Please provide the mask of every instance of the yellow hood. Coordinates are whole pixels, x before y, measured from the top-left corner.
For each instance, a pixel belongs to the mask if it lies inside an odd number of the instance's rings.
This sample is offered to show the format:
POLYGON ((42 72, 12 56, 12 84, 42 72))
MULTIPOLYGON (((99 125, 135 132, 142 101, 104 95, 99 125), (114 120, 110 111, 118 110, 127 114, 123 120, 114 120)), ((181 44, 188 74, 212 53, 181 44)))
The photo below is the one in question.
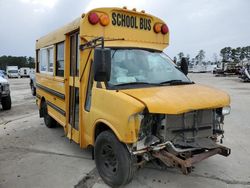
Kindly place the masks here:
POLYGON ((206 109, 217 108, 227 106, 230 104, 230 98, 228 94, 224 92, 210 87, 204 86, 197 84, 190 85, 167 86, 137 89, 122 90, 120 91, 142 102, 148 109, 150 113, 176 114, 178 114, 190 111, 202 109, 206 109))

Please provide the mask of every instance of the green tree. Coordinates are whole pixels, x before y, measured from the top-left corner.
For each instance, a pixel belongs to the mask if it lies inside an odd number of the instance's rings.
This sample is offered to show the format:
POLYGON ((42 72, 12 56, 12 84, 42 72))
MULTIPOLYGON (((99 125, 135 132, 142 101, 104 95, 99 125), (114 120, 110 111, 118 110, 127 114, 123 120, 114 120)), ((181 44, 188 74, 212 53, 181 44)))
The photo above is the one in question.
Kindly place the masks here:
POLYGON ((7 65, 8 66, 18 66, 18 68, 24 67, 28 67, 33 68, 35 67, 35 62, 33 57, 28 57, 28 58, 25 56, 18 56, 20 57, 12 56, 1 56, 0 59, 0 69, 5 70, 6 70, 7 65))
POLYGON ((231 53, 232 49, 231 47, 223 47, 225 48, 221 49, 220 54, 222 57, 222 61, 229 61, 231 57, 231 53))
POLYGON ((203 62, 203 61, 205 58, 205 51, 204 50, 200 50, 196 56, 195 59, 197 60, 198 64, 203 62))
POLYGON ((182 52, 178 53, 177 55, 179 59, 180 62, 183 57, 184 57, 184 53, 182 52))

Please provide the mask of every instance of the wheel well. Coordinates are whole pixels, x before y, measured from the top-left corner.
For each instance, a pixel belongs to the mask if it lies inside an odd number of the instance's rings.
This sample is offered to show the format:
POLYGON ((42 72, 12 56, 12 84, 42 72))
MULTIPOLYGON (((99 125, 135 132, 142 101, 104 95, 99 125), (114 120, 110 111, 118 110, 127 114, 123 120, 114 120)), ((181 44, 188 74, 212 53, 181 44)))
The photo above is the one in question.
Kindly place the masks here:
POLYGON ((113 132, 110 128, 111 127, 109 127, 104 123, 101 122, 97 124, 95 130, 95 141, 97 137, 101 132, 105 131, 110 130, 113 132))

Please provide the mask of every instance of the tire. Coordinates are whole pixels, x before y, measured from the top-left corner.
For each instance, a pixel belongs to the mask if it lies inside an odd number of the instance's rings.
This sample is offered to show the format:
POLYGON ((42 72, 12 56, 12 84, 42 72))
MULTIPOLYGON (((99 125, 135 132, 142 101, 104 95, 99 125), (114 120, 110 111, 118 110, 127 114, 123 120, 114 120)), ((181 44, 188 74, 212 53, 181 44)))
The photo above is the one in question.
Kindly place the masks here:
POLYGON ((36 96, 36 89, 33 84, 32 82, 31 85, 31 92, 33 96, 36 96))
POLYGON ((132 180, 135 170, 135 165, 134 167, 133 159, 131 155, 127 149, 116 137, 111 131, 105 131, 99 134, 98 136, 95 144, 94 153, 96 166, 100 175, 105 183, 111 186, 112 187, 116 187, 127 184, 132 180))
POLYGON ((10 110, 11 108, 11 104, 12 104, 10 95, 6 96, 8 97, 3 97, 2 100, 2 106, 3 110, 10 110))
POLYGON ((45 101, 42 103, 42 107, 41 107, 42 109, 44 120, 45 125, 49 128, 53 128, 56 127, 56 122, 48 113, 47 107, 47 103, 45 101))

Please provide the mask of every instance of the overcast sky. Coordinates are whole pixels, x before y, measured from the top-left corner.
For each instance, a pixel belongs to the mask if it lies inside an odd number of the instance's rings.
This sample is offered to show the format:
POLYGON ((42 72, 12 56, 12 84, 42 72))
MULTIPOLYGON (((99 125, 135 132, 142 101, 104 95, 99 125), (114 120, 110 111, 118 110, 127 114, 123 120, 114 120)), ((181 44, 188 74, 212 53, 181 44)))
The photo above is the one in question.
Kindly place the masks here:
POLYGON ((181 51, 188 54, 192 57, 196 55, 200 49, 205 50, 207 59, 213 60, 213 53, 219 54, 220 49, 226 46, 237 47, 241 47, 250 45, 250 0, 70 0, 0 0, 0 55, 30 56, 34 56, 35 46, 35 40, 49 32, 71 21, 85 12, 97 7, 117 6, 119 7, 126 6, 130 9, 135 7, 139 10, 144 10, 149 13, 159 17, 164 20, 168 24, 170 31, 170 46, 164 50, 171 58, 181 51))

